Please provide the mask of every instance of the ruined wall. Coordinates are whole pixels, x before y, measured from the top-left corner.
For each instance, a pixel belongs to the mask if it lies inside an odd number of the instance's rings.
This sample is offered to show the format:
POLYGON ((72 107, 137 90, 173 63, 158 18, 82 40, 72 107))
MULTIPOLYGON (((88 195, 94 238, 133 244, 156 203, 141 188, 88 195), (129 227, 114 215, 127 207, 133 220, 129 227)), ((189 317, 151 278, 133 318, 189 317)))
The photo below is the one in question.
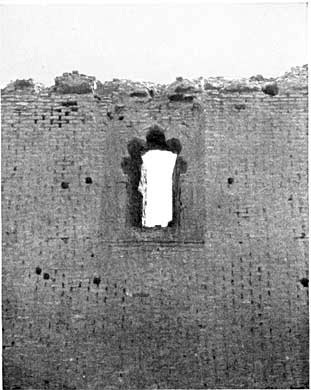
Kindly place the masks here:
POLYGON ((16 81, 2 91, 3 345, 4 389, 80 389, 207 388, 297 388, 308 387, 308 287, 307 120, 307 69, 297 68, 275 80, 257 76, 247 80, 229 81, 220 78, 200 79, 191 82, 179 78, 169 86, 118 80, 102 83, 76 72, 59 77, 52 88, 38 88, 31 80, 16 81), (122 169, 122 160, 128 156, 127 144, 135 137, 144 140, 149 127, 154 124, 161 126, 167 138, 177 137, 183 146, 181 155, 187 163, 187 172, 181 176, 180 225, 175 229, 152 229, 147 231, 131 226, 128 220, 128 177, 122 169))

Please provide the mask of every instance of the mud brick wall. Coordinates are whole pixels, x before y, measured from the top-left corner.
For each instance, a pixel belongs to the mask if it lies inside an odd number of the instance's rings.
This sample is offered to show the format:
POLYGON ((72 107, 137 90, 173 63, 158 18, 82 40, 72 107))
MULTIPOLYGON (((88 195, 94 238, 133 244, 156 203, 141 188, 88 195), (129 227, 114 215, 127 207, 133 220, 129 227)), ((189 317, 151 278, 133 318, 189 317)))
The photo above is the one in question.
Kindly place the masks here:
POLYGON ((38 87, 32 80, 18 80, 2 90, 2 220, 3 372, 5 389, 73 389, 256 388, 308 388, 308 256, 307 139, 307 68, 298 66, 277 79, 267 79, 261 76, 235 81, 213 78, 190 81, 179 78, 168 86, 117 80, 103 83, 75 71, 56 78, 55 85, 49 88, 38 87), (129 156, 127 145, 134 137, 144 141, 149 128, 155 124, 163 128, 166 138, 178 138, 182 146, 181 156, 187 163, 187 171, 180 176, 181 196, 179 227, 147 230, 132 226, 129 220, 128 175, 122 170, 122 161, 129 156))

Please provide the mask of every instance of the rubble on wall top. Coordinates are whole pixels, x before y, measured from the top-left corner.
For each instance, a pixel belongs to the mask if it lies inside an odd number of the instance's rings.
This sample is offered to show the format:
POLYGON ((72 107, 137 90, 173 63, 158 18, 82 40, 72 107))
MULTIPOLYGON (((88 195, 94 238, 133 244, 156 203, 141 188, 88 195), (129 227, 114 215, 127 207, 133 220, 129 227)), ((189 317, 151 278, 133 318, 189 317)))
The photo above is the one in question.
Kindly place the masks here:
POLYGON ((45 89, 43 85, 39 83, 35 83, 33 79, 18 79, 16 80, 11 82, 1 91, 5 91, 7 93, 18 91, 25 92, 38 92, 43 89, 45 89))
POLYGON ((300 89, 304 88, 307 86, 308 82, 308 65, 302 65, 304 66, 299 67, 301 66, 292 67, 291 70, 280 77, 276 79, 276 82, 282 84, 286 84, 289 88, 300 89))
POLYGON ((200 80, 200 79, 195 80, 191 81, 187 79, 183 79, 182 77, 177 77, 175 82, 172 83, 168 85, 167 89, 168 93, 194 93, 201 92, 202 90, 202 86, 200 80))
POLYGON ((96 78, 92 76, 88 76, 81 74, 77 71, 72 71, 72 73, 63 73, 63 75, 55 78, 55 84, 53 88, 53 92, 54 91, 61 94, 74 93, 81 94, 92 93, 94 89, 95 83, 96 78))
POLYGON ((111 81, 107 81, 103 83, 99 81, 96 82, 96 93, 100 95, 101 94, 109 94, 115 92, 127 94, 132 97, 141 98, 148 98, 153 97, 155 91, 159 92, 163 89, 161 85, 150 82, 137 82, 129 80, 119 79, 114 79, 111 81))
POLYGON ((122 79, 114 79, 111 81, 101 82, 94 77, 81 74, 77 71, 73 71, 70 73, 65 73, 61 76, 56 77, 54 86, 46 88, 40 84, 34 82, 33 79, 23 80, 17 80, 8 84, 1 92, 6 93, 22 92, 31 93, 37 93, 41 91, 60 94, 84 94, 95 93, 99 95, 103 95, 115 93, 123 93, 135 99, 150 99, 156 94, 166 94, 171 101, 190 101, 196 96, 204 91, 208 93, 217 92, 230 93, 239 92, 237 93, 262 91, 273 96, 280 91, 306 89, 308 84, 308 65, 292 67, 290 71, 279 77, 273 78, 266 78, 261 75, 256 75, 249 78, 244 78, 236 80, 228 80, 222 77, 199 78, 192 80, 185 79, 181 77, 177 77, 175 81, 167 85, 148 82, 140 82, 122 79))

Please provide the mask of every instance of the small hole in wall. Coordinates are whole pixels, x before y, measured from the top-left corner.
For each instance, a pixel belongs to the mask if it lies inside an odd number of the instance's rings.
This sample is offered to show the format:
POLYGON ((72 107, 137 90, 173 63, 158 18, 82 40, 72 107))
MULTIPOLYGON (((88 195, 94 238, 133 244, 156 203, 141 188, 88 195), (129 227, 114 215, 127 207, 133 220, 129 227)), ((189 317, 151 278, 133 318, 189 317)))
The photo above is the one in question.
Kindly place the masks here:
POLYGON ((92 178, 90 177, 86 177, 85 182, 87 184, 92 184, 92 178))
POLYGON ((48 280, 50 277, 48 273, 44 273, 43 275, 43 279, 45 280, 48 280))
POLYGON ((42 270, 38 265, 35 270, 36 274, 39 275, 41 274, 42 270))
POLYGON ((93 282, 96 286, 97 284, 97 288, 98 287, 101 281, 100 277, 94 277, 93 282))
POLYGON ((234 183, 234 179, 231 177, 229 178, 228 179, 228 184, 230 185, 234 183))
POLYGON ((246 105, 244 104, 234 104, 234 108, 239 111, 241 110, 245 110, 246 109, 246 105))
POLYGON ((62 189, 68 189, 69 187, 69 183, 67 182, 62 182, 61 185, 62 189))
POLYGON ((278 94, 279 90, 277 83, 269 83, 262 87, 262 91, 266 94, 271 95, 269 96, 274 96, 278 94))
POLYGON ((304 278, 300 279, 300 283, 304 286, 302 287, 308 287, 309 281, 307 278, 304 278))
POLYGON ((121 121, 124 119, 124 116, 121 115, 121 117, 120 115, 118 119, 121 121))

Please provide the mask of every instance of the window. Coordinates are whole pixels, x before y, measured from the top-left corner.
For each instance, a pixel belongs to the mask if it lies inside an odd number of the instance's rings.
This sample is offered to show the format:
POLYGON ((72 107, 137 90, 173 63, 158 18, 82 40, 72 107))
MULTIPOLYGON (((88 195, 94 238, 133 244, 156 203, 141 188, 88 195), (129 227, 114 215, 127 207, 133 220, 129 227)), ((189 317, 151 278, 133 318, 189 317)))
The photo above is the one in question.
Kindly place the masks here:
POLYGON ((128 150, 130 157, 125 157, 122 162, 122 168, 129 178, 127 188, 128 201, 127 222, 132 226, 146 228, 176 226, 179 224, 180 207, 180 193, 179 174, 186 172, 186 163, 182 157, 178 156, 181 151, 181 145, 178 139, 172 138, 166 141, 163 130, 158 126, 154 124, 149 130, 146 136, 146 142, 137 138, 131 140, 128 144, 128 150))

